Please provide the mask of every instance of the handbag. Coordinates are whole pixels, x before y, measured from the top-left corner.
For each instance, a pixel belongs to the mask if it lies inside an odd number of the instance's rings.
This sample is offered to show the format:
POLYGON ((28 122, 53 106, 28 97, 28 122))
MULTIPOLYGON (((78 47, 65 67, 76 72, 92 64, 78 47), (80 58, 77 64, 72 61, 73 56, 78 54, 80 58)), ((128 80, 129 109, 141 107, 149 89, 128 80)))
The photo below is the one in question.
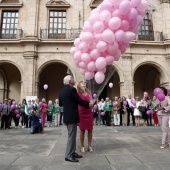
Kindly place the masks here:
POLYGON ((144 106, 139 106, 138 109, 140 112, 146 112, 146 107, 144 106))

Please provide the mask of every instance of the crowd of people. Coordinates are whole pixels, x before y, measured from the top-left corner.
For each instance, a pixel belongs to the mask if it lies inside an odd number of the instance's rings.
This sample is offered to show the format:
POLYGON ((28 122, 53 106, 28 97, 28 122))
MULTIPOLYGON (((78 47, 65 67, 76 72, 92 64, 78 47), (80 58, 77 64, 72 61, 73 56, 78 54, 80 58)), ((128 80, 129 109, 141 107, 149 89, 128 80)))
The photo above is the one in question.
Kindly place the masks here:
POLYGON ((5 99, 3 103, 4 104, 0 103, 1 122, 1 129, 11 129, 11 122, 13 118, 15 124, 15 128, 30 128, 30 133, 34 134, 37 132, 42 133, 45 126, 53 126, 53 120, 54 122, 54 126, 58 126, 64 124, 66 125, 68 132, 68 137, 65 158, 66 161, 74 162, 78 162, 78 158, 82 158, 82 156, 76 153, 76 145, 77 125, 79 126, 80 132, 80 152, 85 153, 86 151, 84 143, 85 131, 87 131, 88 144, 87 151, 93 152, 92 144, 93 128, 94 125, 119 126, 129 126, 132 119, 132 125, 137 127, 142 125, 143 126, 156 126, 160 125, 162 130, 162 143, 160 148, 164 148, 169 145, 168 134, 168 125, 170 113, 170 98, 167 94, 167 90, 164 88, 162 88, 162 92, 166 96, 164 100, 160 102, 154 95, 152 99, 147 95, 143 95, 145 96, 140 100, 137 96, 134 100, 129 94, 127 100, 125 96, 121 97, 115 97, 114 100, 110 100, 109 97, 100 100, 92 95, 90 91, 86 88, 86 84, 82 81, 78 83, 77 88, 78 89, 74 88, 75 83, 74 79, 70 74, 63 79, 64 86, 60 93, 59 98, 55 100, 54 105, 50 99, 47 103, 44 97, 40 103, 38 98, 35 100, 27 100, 23 99, 22 103, 18 103, 18 105, 14 99, 5 99))

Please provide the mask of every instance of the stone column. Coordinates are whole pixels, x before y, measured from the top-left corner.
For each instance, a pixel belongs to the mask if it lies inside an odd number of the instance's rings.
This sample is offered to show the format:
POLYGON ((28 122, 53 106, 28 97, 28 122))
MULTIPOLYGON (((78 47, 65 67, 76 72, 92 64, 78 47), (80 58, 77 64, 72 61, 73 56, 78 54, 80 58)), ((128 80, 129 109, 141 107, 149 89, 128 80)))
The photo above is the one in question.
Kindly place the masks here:
POLYGON ((133 96, 134 94, 134 88, 132 84, 133 80, 132 73, 132 55, 129 53, 127 53, 123 55, 122 58, 122 67, 124 75, 124 83, 122 83, 120 94, 126 97, 130 94, 133 96))
POLYGON ((168 21, 169 21, 170 15, 170 11, 169 13, 170 9, 170 0, 160 0, 161 5, 162 9, 162 16, 163 26, 164 24, 163 29, 163 33, 165 41, 166 40, 170 40, 170 25, 168 21))
POLYGON ((36 94, 35 80, 36 68, 36 63, 37 65, 36 61, 37 57, 36 46, 27 44, 25 47, 24 54, 23 56, 25 60, 24 67, 25 69, 24 70, 22 84, 22 96, 20 97, 33 96, 36 94))

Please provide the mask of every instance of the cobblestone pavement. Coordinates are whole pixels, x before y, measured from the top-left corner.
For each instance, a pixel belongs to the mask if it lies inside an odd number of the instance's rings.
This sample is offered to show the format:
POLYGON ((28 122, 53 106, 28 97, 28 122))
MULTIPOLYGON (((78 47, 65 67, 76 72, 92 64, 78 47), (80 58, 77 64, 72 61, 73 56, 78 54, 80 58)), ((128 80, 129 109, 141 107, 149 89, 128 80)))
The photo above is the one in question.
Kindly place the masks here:
MULTIPOLYGON (((160 127, 135 127, 131 126, 127 127, 107 127, 102 125, 94 127, 93 144, 94 153, 85 152, 82 158, 79 163, 72 163, 64 161, 64 156, 66 145, 67 135, 67 131, 65 126, 45 128, 45 132, 42 134, 29 135, 29 129, 20 129, 0 130, 0 170, 170 170, 170 147, 166 147, 165 149, 160 149, 159 147, 161 140, 161 132, 160 127)), ((77 152, 80 153, 79 135, 77 135, 77 152)), ((87 149, 87 137, 84 144, 87 149)))

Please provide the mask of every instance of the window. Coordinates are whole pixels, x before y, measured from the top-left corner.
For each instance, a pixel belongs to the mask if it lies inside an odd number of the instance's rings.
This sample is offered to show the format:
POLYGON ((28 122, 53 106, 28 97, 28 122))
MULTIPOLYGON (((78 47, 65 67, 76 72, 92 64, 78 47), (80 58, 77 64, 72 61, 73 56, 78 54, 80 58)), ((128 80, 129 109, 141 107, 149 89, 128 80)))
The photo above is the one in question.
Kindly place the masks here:
POLYGON ((66 11, 50 11, 49 14, 49 38, 54 38, 61 39, 66 37, 66 11))
POLYGON ((14 39, 16 38, 18 23, 18 12, 16 11, 3 11, 2 18, 1 34, 1 38, 4 39, 14 39))
POLYGON ((152 41, 154 40, 154 36, 153 27, 151 16, 149 13, 146 13, 146 14, 141 25, 141 27, 140 27, 138 36, 139 40, 145 40, 152 41))

